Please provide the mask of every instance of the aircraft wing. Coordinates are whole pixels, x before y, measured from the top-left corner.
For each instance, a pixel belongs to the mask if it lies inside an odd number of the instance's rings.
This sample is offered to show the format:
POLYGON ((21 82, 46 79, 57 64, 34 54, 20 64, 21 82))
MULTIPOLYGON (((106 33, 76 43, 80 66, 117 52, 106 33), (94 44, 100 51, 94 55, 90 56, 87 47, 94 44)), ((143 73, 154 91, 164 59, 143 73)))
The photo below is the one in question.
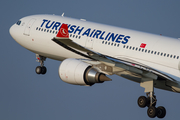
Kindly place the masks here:
MULTIPOLYGON (((164 78, 167 79, 174 81, 175 81, 174 79, 162 73, 161 73, 154 69, 140 63, 136 62, 136 61, 124 58, 119 58, 121 59, 114 58, 110 56, 105 55, 98 53, 97 53, 82 46, 74 42, 70 39, 68 38, 64 38, 54 37, 52 40, 56 43, 65 48, 75 53, 87 58, 94 60, 99 61, 106 64, 110 66, 114 66, 118 67, 123 68, 132 72, 138 73, 141 74, 144 72, 148 72, 153 73, 157 75, 159 75, 164 78)), ((153 78, 157 79, 155 77, 155 76, 153 78)))
MULTIPOLYGON (((116 74, 120 76, 140 83, 141 82, 141 78, 149 78, 155 80, 167 80, 172 82, 176 84, 178 82, 166 74, 165 74, 148 66, 133 60, 125 58, 114 58, 110 56, 104 55, 100 53, 95 52, 76 43, 70 39, 69 40, 69 36, 63 37, 60 32, 62 30, 59 30, 59 32, 56 37, 55 36, 52 40, 56 43, 68 50, 72 51, 73 52, 89 59, 91 59, 91 61, 85 60, 85 62, 87 62, 91 64, 97 68, 102 72, 109 75, 116 74), (94 61, 98 61, 96 63, 92 62, 94 61), (105 66, 108 69, 104 69, 105 66), (139 80, 137 79, 138 77, 139 79, 139 80)), ((63 24, 60 29, 63 28, 63 24)), ((67 27, 66 29, 68 29, 67 27)))

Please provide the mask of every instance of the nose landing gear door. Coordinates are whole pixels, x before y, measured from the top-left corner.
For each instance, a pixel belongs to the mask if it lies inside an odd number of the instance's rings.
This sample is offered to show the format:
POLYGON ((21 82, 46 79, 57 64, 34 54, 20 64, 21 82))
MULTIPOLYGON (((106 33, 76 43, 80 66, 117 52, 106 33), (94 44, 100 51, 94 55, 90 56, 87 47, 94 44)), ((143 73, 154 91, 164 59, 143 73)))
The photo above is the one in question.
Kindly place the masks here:
POLYGON ((30 36, 30 31, 33 24, 36 20, 37 19, 32 18, 28 23, 25 28, 24 33, 24 35, 30 36))

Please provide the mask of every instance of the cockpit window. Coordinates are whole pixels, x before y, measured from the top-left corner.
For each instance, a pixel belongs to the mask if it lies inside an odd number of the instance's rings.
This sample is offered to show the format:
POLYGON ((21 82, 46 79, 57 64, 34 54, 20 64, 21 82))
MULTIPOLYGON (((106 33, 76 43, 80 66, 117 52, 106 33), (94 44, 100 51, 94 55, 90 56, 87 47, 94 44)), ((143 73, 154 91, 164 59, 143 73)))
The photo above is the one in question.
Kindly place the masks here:
POLYGON ((20 25, 21 23, 21 21, 20 20, 15 24, 20 25))

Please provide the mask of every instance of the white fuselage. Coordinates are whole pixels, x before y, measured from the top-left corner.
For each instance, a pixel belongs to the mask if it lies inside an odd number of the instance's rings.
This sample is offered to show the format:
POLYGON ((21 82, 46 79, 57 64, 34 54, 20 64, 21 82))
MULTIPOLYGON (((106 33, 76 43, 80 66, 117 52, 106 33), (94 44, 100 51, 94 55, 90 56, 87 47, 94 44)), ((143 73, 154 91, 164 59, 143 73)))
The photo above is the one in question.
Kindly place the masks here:
POLYGON ((180 82, 180 66, 179 62, 180 50, 179 46, 180 44, 180 40, 178 39, 156 35, 122 28, 105 25, 91 22, 88 22, 84 20, 80 20, 66 17, 51 15, 33 15, 20 19, 20 23, 13 25, 10 29, 11 36, 21 45, 27 49, 37 54, 53 59, 59 60, 61 61, 67 58, 82 58, 82 56, 76 54, 63 48, 51 40, 54 36, 55 37, 60 27, 63 23, 68 24, 69 32, 69 37, 75 42, 87 48, 99 53, 115 58, 120 58, 133 60, 140 63, 160 71, 163 73, 167 74, 171 77, 180 82), (141 46, 143 42, 143 46, 141 46))

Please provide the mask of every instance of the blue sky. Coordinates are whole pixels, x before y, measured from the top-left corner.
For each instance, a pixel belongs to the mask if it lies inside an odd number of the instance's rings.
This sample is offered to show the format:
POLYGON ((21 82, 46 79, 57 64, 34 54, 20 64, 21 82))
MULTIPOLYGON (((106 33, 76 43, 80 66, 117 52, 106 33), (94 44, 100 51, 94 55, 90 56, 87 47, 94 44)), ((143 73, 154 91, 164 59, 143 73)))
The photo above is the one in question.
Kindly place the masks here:
MULTIPOLYGON (((148 120, 147 109, 138 108, 137 101, 138 97, 145 94, 143 88, 138 84, 122 78, 118 76, 110 76, 113 81, 95 85, 91 87, 85 87, 72 85, 62 82, 58 75, 58 69, 61 62, 49 59, 46 60, 45 65, 49 71, 44 76, 35 74, 35 67, 39 65, 36 61, 35 54, 22 47, 12 39, 9 33, 9 28, 22 17, 35 14, 53 14, 60 15, 64 12, 66 16, 80 19, 82 18, 91 21, 116 26, 163 35, 178 38, 180 37, 180 17, 179 13, 180 9, 180 1, 176 0, 172 1, 168 0, 106 0, 102 1, 98 0, 63 0, 65 1, 57 0, 42 0, 44 1, 36 0, 27 1, 19 0, 7 0, 0 3, 0 12, 1 16, 0 21, 0 33, 1 39, 0 43, 1 62, 0 73, 1 77, 0 82, 0 120, 57 120, 61 119, 66 120, 107 120, 128 119, 148 120)), ((157 106, 165 106, 168 114, 164 120, 169 119, 180 120, 179 108, 180 94, 161 90, 155 88, 155 93, 158 99, 157 106)))

